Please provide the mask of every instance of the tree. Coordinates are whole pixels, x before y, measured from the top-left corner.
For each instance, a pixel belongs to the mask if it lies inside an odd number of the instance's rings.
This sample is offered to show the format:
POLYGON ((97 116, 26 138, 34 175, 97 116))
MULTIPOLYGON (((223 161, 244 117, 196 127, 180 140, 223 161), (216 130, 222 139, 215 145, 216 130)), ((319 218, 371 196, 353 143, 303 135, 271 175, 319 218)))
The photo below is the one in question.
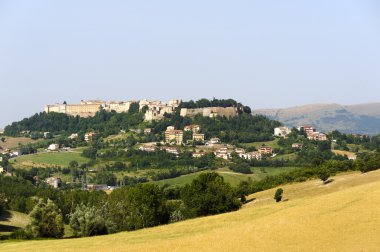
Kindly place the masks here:
POLYGON ((70 214, 70 220, 69 224, 73 232, 74 236, 79 236, 84 237, 98 235, 105 234, 109 233, 107 226, 107 223, 104 212, 102 208, 88 205, 87 206, 83 204, 78 205, 73 213, 70 214))
POLYGON ((33 237, 56 238, 61 238, 64 233, 64 227, 63 218, 60 210, 50 198, 46 201, 42 199, 39 199, 37 205, 33 209, 29 216, 31 217, 31 223, 27 227, 27 232, 31 234, 33 237))
POLYGON ((168 223, 170 215, 167 210, 166 204, 167 202, 161 189, 157 185, 145 183, 131 187, 129 186, 114 190, 109 197, 109 215, 111 219, 113 219, 117 226, 117 230, 121 231, 124 230, 134 230, 168 223))
POLYGON ((318 178, 322 180, 325 185, 328 180, 330 176, 330 173, 328 169, 324 167, 321 167, 318 172, 318 178))
POLYGON ((282 199, 283 190, 282 188, 278 188, 275 193, 274 198, 276 201, 276 202, 280 202, 282 199))
POLYGON ((235 196, 234 192, 230 185, 224 181, 223 177, 222 177, 216 173, 205 173, 200 175, 189 184, 184 187, 182 192, 181 197, 188 211, 189 217, 203 216, 217 214, 236 210, 240 208, 240 204, 238 200, 235 196))

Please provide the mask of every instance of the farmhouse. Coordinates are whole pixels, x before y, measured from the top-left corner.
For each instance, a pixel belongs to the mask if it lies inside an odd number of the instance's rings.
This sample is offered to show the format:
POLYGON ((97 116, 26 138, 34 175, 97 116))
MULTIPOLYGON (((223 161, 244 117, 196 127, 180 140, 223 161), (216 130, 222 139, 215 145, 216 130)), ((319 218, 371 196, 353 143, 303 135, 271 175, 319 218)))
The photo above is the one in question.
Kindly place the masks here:
POLYGON ((261 146, 258 150, 258 152, 262 155, 271 155, 273 153, 273 149, 269 146, 261 146))
POLYGON ((59 188, 62 182, 60 178, 58 177, 50 177, 46 179, 45 182, 54 188, 59 188))
POLYGON ((51 144, 48 146, 48 150, 51 151, 58 151, 60 147, 59 144, 51 144))

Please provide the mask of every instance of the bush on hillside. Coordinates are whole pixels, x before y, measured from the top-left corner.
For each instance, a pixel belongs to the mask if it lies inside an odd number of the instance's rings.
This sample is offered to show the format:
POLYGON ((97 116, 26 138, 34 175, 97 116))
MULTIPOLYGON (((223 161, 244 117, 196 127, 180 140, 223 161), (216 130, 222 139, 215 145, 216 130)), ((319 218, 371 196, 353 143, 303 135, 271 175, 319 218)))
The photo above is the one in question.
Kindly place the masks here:
POLYGON ((224 181, 223 177, 222 177, 216 173, 205 173, 200 175, 189 184, 184 187, 182 191, 181 197, 187 209, 189 217, 204 216, 222 213, 236 210, 240 208, 240 204, 238 200, 235 196, 234 192, 230 185, 224 181))

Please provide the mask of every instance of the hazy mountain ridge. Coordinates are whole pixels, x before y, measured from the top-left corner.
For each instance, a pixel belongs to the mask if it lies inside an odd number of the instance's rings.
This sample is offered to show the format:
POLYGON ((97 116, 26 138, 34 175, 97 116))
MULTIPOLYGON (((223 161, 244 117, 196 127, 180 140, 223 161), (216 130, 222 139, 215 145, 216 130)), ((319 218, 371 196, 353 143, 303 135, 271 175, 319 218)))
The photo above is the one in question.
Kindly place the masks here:
POLYGON ((373 135, 380 133, 380 102, 378 103, 371 103, 352 105, 328 104, 313 104, 281 109, 260 109, 252 111, 255 114, 262 114, 267 116, 271 119, 279 120, 288 126, 306 125, 304 124, 315 126, 319 131, 329 132, 335 129, 347 133, 356 133, 373 135))

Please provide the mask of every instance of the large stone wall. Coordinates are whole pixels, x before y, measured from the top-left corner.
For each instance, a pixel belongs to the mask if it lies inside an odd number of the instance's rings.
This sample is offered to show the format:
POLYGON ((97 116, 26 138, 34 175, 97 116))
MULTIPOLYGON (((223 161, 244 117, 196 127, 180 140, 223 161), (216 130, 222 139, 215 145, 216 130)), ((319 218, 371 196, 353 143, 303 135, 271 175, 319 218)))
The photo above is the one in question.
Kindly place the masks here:
POLYGON ((200 108, 192 109, 182 108, 180 112, 180 115, 184 117, 186 116, 190 117, 194 117, 196 115, 201 115, 205 117, 213 117, 220 116, 233 117, 238 115, 237 109, 234 107, 229 107, 225 108, 221 107, 208 107, 204 108, 200 108))

